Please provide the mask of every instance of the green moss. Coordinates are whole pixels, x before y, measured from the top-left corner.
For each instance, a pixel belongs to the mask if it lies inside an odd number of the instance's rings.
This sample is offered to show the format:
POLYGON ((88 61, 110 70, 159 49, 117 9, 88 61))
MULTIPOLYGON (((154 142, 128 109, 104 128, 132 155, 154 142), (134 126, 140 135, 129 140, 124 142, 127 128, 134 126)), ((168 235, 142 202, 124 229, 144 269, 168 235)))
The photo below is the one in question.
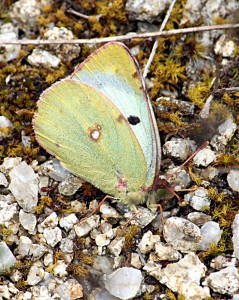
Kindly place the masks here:
POLYGON ((178 84, 180 80, 186 80, 187 78, 185 72, 185 66, 183 66, 178 62, 176 62, 173 58, 169 57, 164 60, 160 59, 158 62, 156 57, 155 61, 152 66, 151 69, 155 77, 154 86, 152 89, 150 93, 152 97, 153 98, 158 95, 160 90, 164 88, 168 90, 173 90, 173 86, 178 84))
POLYGON ((216 165, 217 166, 238 166, 239 162, 239 157, 237 157, 234 155, 229 154, 225 153, 218 155, 216 159, 216 163, 215 161, 214 166, 216 165))
POLYGON ((177 300, 177 298, 171 290, 167 289, 165 294, 165 298, 171 300, 177 300))
POLYGON ((197 61, 195 60, 201 59, 202 55, 204 52, 205 51, 203 45, 200 43, 196 41, 195 36, 186 36, 184 40, 179 42, 173 51, 173 54, 184 63, 185 63, 190 60, 197 61))
POLYGON ((206 98, 206 96, 208 96, 210 92, 212 79, 211 77, 207 77, 204 81, 196 84, 188 90, 187 95, 191 102, 192 102, 197 106, 201 109, 204 105, 206 98))
MULTIPOLYGON (((165 30, 169 30, 174 29, 180 27, 180 24, 182 19, 185 3, 186 5, 186 1, 185 0, 181 0, 176 2, 170 15, 170 17, 167 23, 166 24, 165 30)), ((172 37, 170 38, 175 38, 173 37, 172 37)))
POLYGON ((29 286, 27 281, 23 280, 24 279, 19 279, 15 285, 16 288, 20 290, 24 290, 29 286))
POLYGON ((126 23, 127 19, 127 17, 125 9, 125 1, 121 0, 116 0, 112 1, 108 0, 104 0, 101 2, 97 2, 97 3, 99 10, 98 12, 103 16, 108 19, 118 21, 124 23, 126 23))

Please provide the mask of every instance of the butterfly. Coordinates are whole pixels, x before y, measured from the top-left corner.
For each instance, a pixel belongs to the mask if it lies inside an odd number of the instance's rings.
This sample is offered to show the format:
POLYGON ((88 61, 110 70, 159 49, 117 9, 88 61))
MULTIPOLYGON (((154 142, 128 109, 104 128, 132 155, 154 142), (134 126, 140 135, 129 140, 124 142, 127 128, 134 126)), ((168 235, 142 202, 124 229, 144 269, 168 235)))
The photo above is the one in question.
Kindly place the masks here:
POLYGON ((118 42, 109 42, 94 52, 82 63, 76 69, 70 76, 54 84, 42 93, 37 103, 38 109, 33 118, 33 124, 37 140, 44 149, 61 161, 62 165, 72 173, 91 183, 105 193, 128 205, 132 209, 144 202, 148 195, 156 189, 161 157, 160 139, 155 118, 146 87, 137 62, 126 46, 118 42))

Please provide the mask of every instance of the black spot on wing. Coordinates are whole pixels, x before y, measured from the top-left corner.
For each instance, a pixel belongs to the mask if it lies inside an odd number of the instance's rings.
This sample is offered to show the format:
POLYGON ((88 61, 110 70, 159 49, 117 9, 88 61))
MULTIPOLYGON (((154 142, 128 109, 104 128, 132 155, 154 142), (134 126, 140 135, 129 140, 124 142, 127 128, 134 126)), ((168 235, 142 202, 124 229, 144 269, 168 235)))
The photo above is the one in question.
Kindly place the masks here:
POLYGON ((132 125, 136 125, 141 122, 140 121, 139 117, 135 116, 131 116, 133 115, 130 116, 127 118, 128 122, 132 125))

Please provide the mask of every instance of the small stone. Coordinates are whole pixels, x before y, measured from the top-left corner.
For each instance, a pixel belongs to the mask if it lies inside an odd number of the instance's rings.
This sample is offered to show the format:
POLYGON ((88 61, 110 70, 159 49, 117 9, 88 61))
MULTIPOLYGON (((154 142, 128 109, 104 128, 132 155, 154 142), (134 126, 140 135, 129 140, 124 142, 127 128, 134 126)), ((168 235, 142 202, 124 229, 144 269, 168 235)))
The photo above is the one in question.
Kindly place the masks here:
POLYGON ((19 244, 17 250, 18 250, 18 254, 22 257, 27 256, 29 256, 31 252, 32 241, 30 240, 31 239, 25 236, 21 236, 20 239, 19 244))
POLYGON ((15 284, 14 284, 10 282, 9 281, 8 286, 9 290, 11 293, 16 295, 19 291, 15 286, 15 284))
POLYGON ((38 24, 38 18, 41 13, 40 6, 39 2, 35 0, 19 0, 12 4, 12 5, 9 12, 11 19, 18 23, 22 30, 24 30, 28 31, 32 29, 36 30, 38 24))
POLYGON ((102 233, 105 233, 109 231, 110 230, 112 230, 112 225, 111 224, 106 222, 102 222, 100 226, 100 229, 102 233))
POLYGON ((155 252, 158 258, 161 260, 175 261, 181 259, 182 257, 182 256, 178 251, 174 249, 172 245, 163 243, 164 242, 157 242, 155 245, 155 252))
POLYGON ((206 169, 202 169, 200 174, 203 178, 205 180, 210 181, 214 178, 219 175, 219 170, 217 168, 210 166, 209 165, 206 169))
POLYGON ((54 264, 54 260, 53 253, 48 253, 45 255, 44 256, 43 260, 44 258, 44 265, 47 266, 52 266, 54 264))
POLYGON ((78 213, 83 213, 87 210, 86 203, 78 201, 79 200, 73 200, 75 201, 71 201, 70 203, 72 210, 78 213))
POLYGON ((203 5, 203 3, 199 0, 187 0, 184 7, 182 16, 181 23, 179 24, 183 25, 186 23, 193 24, 199 20, 200 17, 201 19, 201 12, 203 5))
POLYGON ((233 117, 231 115, 227 120, 218 127, 219 135, 216 135, 212 138, 211 143, 211 144, 215 150, 223 150, 224 148, 224 146, 226 146, 233 136, 235 132, 237 129, 237 125, 234 121, 233 117))
POLYGON ((56 227, 54 228, 45 228, 43 232, 43 235, 46 240, 47 244, 53 247, 55 247, 62 239, 62 233, 60 228, 56 227))
POLYGON ((238 269, 235 267, 228 267, 226 268, 221 270, 217 272, 212 273, 207 277, 203 283, 203 285, 210 287, 214 292, 221 294, 227 294, 232 295, 239 290, 239 276, 238 269))
MULTIPOLYGON (((19 45, 10 45, 5 44, 7 45, 1 45, 1 49, 0 60, 1 62, 5 61, 7 62, 15 59, 18 58, 21 48, 21 46, 19 45)), ((13 26, 13 24, 9 22, 9 23, 2 24, 2 26, 0 28, 0 41, 6 41, 17 40, 18 38, 18 30, 17 28, 13 26)), ((5 135, 2 131, 0 134, 0 139, 1 141, 1 136, 5 135)), ((2 117, 1 115, 0 119, 2 117)), ((14 126, 12 125, 11 125, 12 127, 14 126)), ((9 126, 4 126, 7 127, 9 126)), ((1 128, 1 124, 0 126, 1 128)))
POLYGON ((209 198, 208 199, 208 194, 207 190, 203 188, 200 188, 195 191, 191 192, 190 193, 185 195, 184 198, 185 202, 187 203, 196 210, 201 211, 206 207, 210 207, 211 202, 209 198))
POLYGON ((214 151, 213 151, 208 147, 207 147, 203 149, 194 156, 193 161, 194 165, 199 167, 201 166, 206 167, 216 159, 216 155, 215 155, 214 151))
POLYGON ((44 271, 42 268, 39 268, 35 266, 32 266, 29 271, 27 278, 27 282, 28 284, 33 286, 40 282, 42 280, 43 280, 45 272, 44 271))
POLYGON ((61 182, 60 183, 58 186, 58 190, 60 194, 67 196, 71 196, 75 194, 77 191, 82 185, 82 180, 78 177, 74 176, 73 174, 69 174, 67 178, 61 182))
POLYGON ((70 279, 65 282, 61 284, 56 287, 56 292, 59 296, 61 300, 74 300, 78 299, 83 298, 83 288, 81 284, 79 284, 77 280, 73 279, 70 279))
POLYGON ((10 172, 11 184, 10 182, 9 188, 18 203, 23 209, 24 211, 29 212, 34 212, 34 208, 37 204, 38 200, 38 182, 37 177, 33 170, 31 166, 27 165, 26 162, 21 162, 21 163, 13 168, 10 172))
POLYGON ((190 176, 186 170, 182 168, 183 169, 178 170, 178 167, 175 167, 168 169, 166 173, 162 176, 159 177, 167 179, 169 183, 173 185, 175 191, 187 188, 190 184, 191 183, 191 179, 190 176))
MULTIPOLYGON (((12 130, 14 127, 11 121, 9 120, 4 116, 0 116, 0 129, 3 129, 1 130, 0 131, 0 141, 2 140, 11 134, 12 130)), ((0 61, 4 60, 2 58, 1 60, 2 55, 0 54, 0 61)), ((1 40, 1 32, 0 34, 0 42, 1 40)), ((6 45, 5 47, 9 46, 13 46, 11 45, 6 45)), ((3 47, 5 46, 1 46, 1 48, 3 47)))
POLYGON ((7 222, 11 221, 16 213, 17 213, 17 204, 8 204, 7 201, 3 201, 7 198, 5 196, 1 196, 4 198, 2 200, 0 196, 0 224, 5 224, 7 222))
POLYGON ((96 255, 94 258, 93 264, 93 268, 97 270, 101 273, 104 274, 108 274, 108 275, 112 273, 113 267, 113 262, 112 258, 108 256, 104 256, 96 255))
POLYGON ((236 214, 232 224, 232 234, 233 232, 232 240, 233 244, 234 254, 237 259, 239 259, 239 214, 236 214))
POLYGON ((39 175, 39 171, 38 173, 39 177, 39 191, 40 195, 45 195, 43 196, 47 195, 47 191, 46 193, 44 190, 45 187, 49 187, 50 185, 50 178, 47 176, 43 176, 39 175))
POLYGON ((33 66, 40 67, 49 67, 56 68, 58 67, 60 63, 60 59, 57 56, 53 55, 49 52, 48 51, 35 48, 32 53, 32 54, 27 57, 27 61, 33 66))
POLYGON ((210 296, 209 289, 200 287, 200 282, 201 278, 205 276, 206 270, 206 265, 202 264, 198 257, 193 253, 189 253, 177 263, 168 264, 165 268, 161 269, 158 264, 152 262, 147 264, 146 268, 144 268, 148 274, 156 278, 160 283, 165 285, 174 292, 181 294, 187 299, 203 299, 210 296))
POLYGON ((219 255, 213 259, 212 260, 210 264, 210 268, 211 267, 217 270, 220 270, 227 267, 235 267, 237 262, 235 257, 228 257, 219 255))
POLYGON ((116 237, 108 246, 108 248, 110 251, 115 257, 119 256, 125 243, 125 237, 116 237))
POLYGON ((239 192, 239 171, 237 170, 230 170, 230 171, 227 176, 227 180, 228 184, 232 190, 235 190, 233 191, 239 192))
POLYGON ((206 223, 206 222, 211 221, 211 216, 205 214, 201 212, 191 212, 193 213, 189 213, 187 217, 189 221, 200 227, 201 226, 206 223))
POLYGON ((141 269, 142 265, 140 258, 140 256, 136 253, 132 252, 134 253, 131 253, 131 266, 137 269, 141 269))
POLYGON ((21 132, 21 138, 22 144, 25 148, 26 147, 30 148, 31 146, 31 137, 25 134, 27 133, 23 130, 21 132))
POLYGON ((93 229, 98 227, 99 223, 99 216, 95 215, 93 215, 85 220, 75 225, 74 224, 74 229, 76 234, 78 237, 82 237, 86 235, 93 230, 93 229))
POLYGON ((114 234, 113 229, 108 230, 106 233, 100 234, 98 234, 95 239, 96 244, 97 246, 102 247, 108 245, 113 237, 114 237, 114 234))
POLYGON ((142 207, 137 207, 137 212, 138 210, 137 216, 136 214, 135 218, 131 218, 134 216, 134 212, 132 211, 130 211, 124 214, 124 217, 127 219, 132 219, 130 223, 133 224, 138 223, 141 229, 145 227, 153 221, 157 215, 157 213, 150 210, 146 208, 142 207))
POLYGON ((25 229, 29 231, 29 233, 33 232, 35 229, 37 222, 35 215, 30 213, 26 213, 22 210, 20 210, 19 215, 19 219, 20 223, 25 229))
POLYGON ((37 229, 41 232, 42 232, 41 228, 55 228, 58 224, 58 217, 56 213, 54 212, 52 212, 42 223, 38 225, 39 228, 37 229))
POLYGON ((126 3, 126 11, 127 11, 137 20, 151 22, 155 20, 157 20, 159 15, 164 12, 165 8, 170 4, 167 0, 161 1, 160 2, 156 0, 128 0, 126 3))
POLYGON ((72 253, 74 248, 74 244, 72 240, 68 238, 64 238, 61 240, 60 247, 61 251, 65 253, 72 253))
POLYGON ((66 179, 69 175, 70 173, 60 164, 59 160, 55 159, 50 160, 52 161, 48 161, 42 164, 39 168, 38 172, 48 176, 56 181, 62 181, 66 179))
POLYGON ((140 288, 143 277, 142 276, 141 271, 138 270, 130 267, 122 267, 124 268, 120 268, 115 271, 110 275, 105 275, 104 277, 104 281, 105 287, 110 293, 110 294, 123 300, 131 299, 131 298, 135 297, 140 288))
POLYGON ((62 277, 67 275, 67 270, 66 272, 67 266, 63 260, 59 260, 58 259, 57 264, 54 268, 53 271, 54 275, 58 277, 62 277))
POLYGON ((0 172, 0 186, 8 187, 6 186, 8 186, 8 182, 7 179, 4 174, 0 172))
POLYGON ((21 157, 17 157, 11 158, 13 157, 6 157, 8 158, 4 158, 3 164, 0 167, 0 171, 4 173, 4 174, 8 174, 10 170, 11 170, 15 167, 21 163, 22 159, 21 157))
POLYGON ((118 214, 117 210, 110 206, 108 203, 104 202, 101 206, 100 208, 100 212, 101 212, 103 216, 102 216, 104 220, 107 220, 109 218, 119 218, 119 214, 118 214))
POLYGON ((1 299, 11 299, 11 294, 7 285, 0 285, 0 291, 1 299))
POLYGON ((204 250, 205 251, 209 249, 211 244, 213 244, 217 245, 221 237, 223 231, 222 231, 217 223, 213 221, 209 221, 204 224, 201 229, 202 240, 199 247, 200 250, 204 250))
POLYGON ((30 248, 30 252, 29 255, 32 255, 33 259, 37 260, 38 259, 42 257, 43 255, 49 251, 49 249, 45 246, 41 244, 32 244, 30 248))
POLYGON ((174 247, 174 249, 179 250, 184 252, 193 251, 197 251, 201 242, 202 238, 199 227, 185 219, 176 217, 171 217, 166 220, 164 228, 164 237, 166 241, 174 247))
POLYGON ((12 270, 12 272, 10 276, 10 279, 14 282, 16 282, 20 280, 21 278, 22 280, 22 275, 21 271, 17 270, 12 270))
POLYGON ((154 247, 154 245, 158 242, 160 242, 160 236, 158 235, 153 235, 151 231, 147 231, 143 236, 141 240, 138 245, 138 247, 140 251, 142 254, 146 254, 151 251, 154 247))
POLYGON ((59 224, 62 228, 64 228, 67 232, 71 230, 76 223, 79 222, 79 221, 75 214, 73 213, 69 215, 60 219, 59 224))
POLYGON ((14 255, 12 254, 11 250, 10 250, 5 242, 0 242, 0 275, 4 275, 4 274, 9 272, 10 268, 13 267, 16 261, 16 259, 14 255))
POLYGON ((214 49, 215 53, 220 55, 224 57, 229 57, 229 58, 234 56, 235 48, 236 50, 236 45, 234 41, 233 40, 229 40, 227 36, 223 34, 224 35, 221 35, 219 39, 216 43, 214 49))
POLYGON ((191 154, 192 156, 193 151, 195 151, 195 146, 191 140, 176 138, 172 138, 172 140, 166 142, 163 146, 163 151, 164 155, 169 157, 172 158, 178 159, 182 161, 185 161, 191 154))

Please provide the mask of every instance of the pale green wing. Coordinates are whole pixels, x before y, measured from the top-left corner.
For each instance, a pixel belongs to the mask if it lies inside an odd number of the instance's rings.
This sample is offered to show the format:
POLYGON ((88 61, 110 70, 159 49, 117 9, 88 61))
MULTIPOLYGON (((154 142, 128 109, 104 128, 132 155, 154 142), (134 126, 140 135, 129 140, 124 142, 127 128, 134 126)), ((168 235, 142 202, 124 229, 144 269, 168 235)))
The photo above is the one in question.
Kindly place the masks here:
POLYGON ((49 152, 57 157, 69 171, 94 185, 104 192, 117 197, 121 191, 139 191, 146 181, 147 167, 144 155, 135 136, 130 127, 127 121, 121 113, 109 99, 95 89, 80 82, 74 81, 70 79, 65 79, 55 84, 44 92, 38 102, 38 111, 35 115, 34 122, 34 128, 38 142, 49 152))
POLYGON ((69 78, 79 81, 91 86, 100 91, 113 103, 128 121, 131 128, 142 149, 147 165, 147 173, 144 185, 147 189, 152 186, 155 176, 158 176, 161 154, 160 141, 156 122, 150 101, 144 86, 137 62, 124 44, 113 42, 105 45, 96 51, 85 60, 75 71, 69 78))

